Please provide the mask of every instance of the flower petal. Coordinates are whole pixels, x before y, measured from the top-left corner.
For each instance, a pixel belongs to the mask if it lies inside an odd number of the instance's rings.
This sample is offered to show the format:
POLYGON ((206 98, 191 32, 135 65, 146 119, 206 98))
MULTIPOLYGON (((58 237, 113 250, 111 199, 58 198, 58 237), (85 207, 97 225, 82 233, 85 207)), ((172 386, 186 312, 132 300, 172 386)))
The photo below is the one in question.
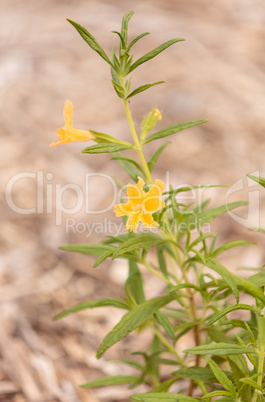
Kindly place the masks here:
POLYGON ((159 226, 159 224, 155 221, 154 220, 151 214, 141 214, 141 222, 142 222, 144 227, 151 228, 153 228, 155 226, 159 226))
POLYGON ((140 214, 136 213, 132 214, 131 214, 128 219, 126 225, 126 230, 132 231, 135 232, 135 231, 138 226, 140 219, 140 214))
POLYGON ((141 177, 138 177, 138 182, 137 184, 133 186, 130 184, 128 184, 127 189, 128 199, 128 203, 129 203, 134 207, 142 203, 142 200, 144 196, 144 193, 143 188, 145 183, 141 177))
POLYGON ((165 187, 164 183, 160 180, 156 180, 155 185, 145 194, 143 202, 144 207, 146 212, 148 213, 153 212, 164 207, 165 205, 164 201, 161 201, 160 198, 165 187))
POLYGON ((95 138, 93 134, 88 130, 83 130, 71 128, 66 134, 67 138, 72 142, 87 141, 89 141, 95 138))
POLYGON ((68 128, 72 127, 73 121, 73 112, 74 108, 72 102, 70 100, 66 100, 64 106, 63 113, 65 121, 65 125, 67 129, 68 128))
POLYGON ((114 205, 115 210, 113 211, 115 212, 117 217, 124 216, 124 215, 128 215, 132 214, 133 210, 130 204, 122 204, 124 203, 118 205, 114 205))

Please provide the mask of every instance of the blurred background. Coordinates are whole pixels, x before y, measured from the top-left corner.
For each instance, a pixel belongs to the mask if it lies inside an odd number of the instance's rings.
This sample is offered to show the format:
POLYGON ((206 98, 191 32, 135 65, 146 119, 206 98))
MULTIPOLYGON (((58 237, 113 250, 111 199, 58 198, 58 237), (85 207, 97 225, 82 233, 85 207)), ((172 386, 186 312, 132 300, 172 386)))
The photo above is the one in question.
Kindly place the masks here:
MULTIPOLYGON (((263 0, 224 0, 220 1, 196 0, 148 0, 142 1, 116 0, 112 1, 66 0, 0 0, 0 74, 1 196, 0 244, 1 250, 0 273, 0 401, 70 401, 108 402, 128 401, 131 393, 124 386, 82 391, 78 385, 106 375, 130 373, 128 369, 110 360, 125 357, 132 348, 137 349, 137 341, 130 335, 118 346, 114 346, 98 362, 95 357, 96 349, 108 331, 118 322, 122 314, 110 308, 86 311, 57 322, 51 320, 55 314, 79 302, 106 297, 119 297, 123 295, 123 284, 128 270, 123 261, 107 261, 95 270, 93 266, 94 258, 57 250, 61 244, 96 242, 121 230, 120 221, 113 213, 113 203, 118 201, 113 175, 126 184, 131 180, 108 155, 86 155, 80 153, 86 144, 74 143, 50 148, 49 144, 57 139, 56 130, 64 124, 62 111, 65 99, 71 99, 74 105, 74 127, 98 130, 130 141, 130 136, 122 104, 112 88, 108 65, 85 43, 65 18, 71 19, 86 27, 110 56, 113 46, 118 48, 118 39, 111 31, 120 29, 122 16, 131 9, 135 12, 129 26, 129 40, 146 31, 152 32, 134 47, 135 59, 172 37, 186 38, 136 70, 131 87, 162 80, 167 82, 133 98, 130 107, 137 127, 153 105, 164 111, 158 129, 174 123, 207 118, 209 122, 171 137, 172 144, 165 149, 153 175, 175 186, 183 185, 224 184, 232 187, 204 191, 204 196, 212 199, 211 206, 242 199, 250 201, 250 206, 216 221, 211 227, 213 233, 220 233, 220 242, 242 238, 256 242, 258 246, 228 253, 222 260, 229 270, 244 266, 260 267, 264 262, 264 237, 246 227, 265 225, 264 208, 265 190, 246 178, 246 174, 265 175, 264 155, 265 151, 265 52, 265 6, 263 0)), ((163 291, 145 272, 148 296, 155 297, 163 291)), ((153 142, 145 152, 149 159, 159 143, 153 142)))

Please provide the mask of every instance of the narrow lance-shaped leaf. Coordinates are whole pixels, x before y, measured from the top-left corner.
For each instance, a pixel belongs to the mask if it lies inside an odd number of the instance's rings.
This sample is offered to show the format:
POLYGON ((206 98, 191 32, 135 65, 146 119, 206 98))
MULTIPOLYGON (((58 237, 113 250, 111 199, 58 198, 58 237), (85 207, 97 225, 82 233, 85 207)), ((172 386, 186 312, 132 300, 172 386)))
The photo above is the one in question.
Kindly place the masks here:
POLYGON ((257 390, 262 391, 262 387, 257 384, 258 383, 253 380, 249 378, 243 378, 238 381, 240 381, 245 384, 249 385, 254 388, 259 389, 257 390))
POLYGON ((113 345, 118 342, 131 332, 143 324, 147 320, 151 318, 154 313, 167 304, 173 300, 172 296, 164 296, 149 300, 135 307, 126 314, 121 320, 107 335, 99 347, 97 353, 97 358, 99 358, 103 355, 105 351, 113 345))
POLYGON ((128 11, 124 16, 122 20, 121 32, 121 36, 122 36, 124 40, 125 46, 127 45, 127 41, 128 25, 129 21, 133 15, 135 13, 132 11, 128 11))
POLYGON ((98 43, 96 40, 84 27, 77 23, 69 19, 67 19, 68 22, 74 26, 74 27, 78 32, 81 36, 91 48, 95 51, 110 65, 111 65, 113 69, 114 67, 109 58, 102 48, 98 43))
POLYGON ((110 31, 113 33, 117 34, 119 37, 121 41, 120 46, 121 44, 121 49, 125 49, 126 48, 126 44, 123 37, 120 32, 116 31, 110 31))
POLYGON ((160 237, 154 234, 150 233, 146 234, 140 234, 133 237, 133 238, 126 241, 117 248, 114 253, 112 259, 116 258, 125 253, 132 252, 141 248, 147 248, 161 244, 167 242, 167 240, 160 237))
POLYGON ((249 245, 253 245, 255 244, 248 241, 244 240, 238 240, 234 241, 228 242, 224 244, 217 249, 212 253, 212 256, 215 257, 223 252, 235 247, 249 245))
POLYGON ((234 277, 234 275, 229 272, 224 266, 214 259, 208 258, 204 258, 204 260, 200 262, 204 264, 207 266, 212 269, 216 272, 226 281, 228 285, 231 289, 236 299, 236 300, 238 304, 239 298, 239 294, 237 286, 234 277))
POLYGON ((98 256, 103 254, 108 251, 115 251, 115 247, 109 245, 101 244, 72 244, 68 245, 64 245, 58 248, 60 249, 68 251, 78 252, 78 253, 90 255, 94 255, 98 256))
POLYGON ((151 173, 152 171, 154 166, 157 160, 162 152, 166 147, 168 145, 172 142, 168 141, 158 148, 158 149, 154 154, 151 159, 148 163, 148 166, 151 173))
POLYGON ((265 188, 265 179, 261 177, 250 175, 252 174, 248 174, 247 176, 258 183, 259 184, 265 188))
POLYGON ((167 279, 169 275, 167 271, 167 265, 163 252, 163 245, 160 249, 160 247, 157 247, 157 256, 159 265, 159 269, 167 279))
POLYGON ((146 33, 143 33, 139 35, 134 39, 132 40, 127 49, 129 52, 130 50, 134 44, 136 44, 140 39, 149 34, 151 33, 148 32, 144 32, 146 33))
POLYGON ((105 153, 112 153, 123 150, 132 148, 132 146, 120 144, 101 143, 99 144, 90 146, 81 151, 83 152, 82 153, 94 154, 105 153))
POLYGON ((164 329, 170 337, 172 340, 176 340, 176 337, 174 328, 168 319, 165 314, 160 311, 157 311, 154 316, 157 321, 164 329))
POLYGON ((158 82, 152 83, 143 85, 137 88, 130 93, 126 98, 127 99, 128 99, 136 95, 137 94, 142 92, 152 87, 160 84, 165 83, 165 81, 160 81, 158 82))
POLYGON ((74 313, 90 308, 103 307, 107 307, 105 306, 120 308, 128 310, 128 305, 125 303, 119 300, 115 299, 105 298, 106 299, 95 300, 84 302, 70 308, 56 315, 53 319, 56 320, 60 319, 74 313))
POLYGON ((256 309, 253 307, 249 305, 243 304, 237 304, 239 305, 230 306, 215 314, 207 321, 207 325, 209 326, 211 325, 227 314, 233 311, 240 310, 246 310, 256 312, 256 309))
POLYGON ((130 143, 123 141, 120 140, 108 134, 103 133, 95 131, 90 129, 89 131, 94 134, 95 138, 96 136, 95 141, 102 143, 114 143, 122 145, 125 145, 130 147, 131 145, 130 143))
MULTIPOLYGON (((230 275, 229 276, 233 281, 236 285, 236 286, 241 288, 247 293, 257 298, 265 304, 265 298, 264 294, 261 290, 261 289, 256 286, 250 281, 234 274, 231 274, 224 266, 214 259, 208 258, 206 258, 206 265, 216 271, 219 270, 219 273, 222 271, 226 270, 226 275, 230 275)), ((226 280, 223 275, 219 274, 224 278, 226 280)))
POLYGON ((231 393, 233 397, 236 397, 237 395, 234 386, 232 382, 226 375, 219 367, 215 361, 207 357, 204 357, 207 362, 211 368, 215 376, 219 382, 227 391, 231 393))
POLYGON ((184 402, 195 402, 200 400, 194 397, 190 397, 183 394, 173 393, 159 393, 161 392, 156 393, 152 392, 148 392, 148 393, 135 394, 130 396, 131 399, 135 401, 144 402, 184 402))
POLYGON ((125 285, 126 291, 134 297, 136 303, 139 304, 145 302, 145 296, 144 292, 142 276, 138 266, 135 262, 130 261, 129 264, 129 276, 127 280, 125 285))
POLYGON ((170 294, 171 293, 181 289, 187 288, 191 288, 197 291, 201 290, 195 285, 187 283, 182 283, 184 284, 180 284, 169 288, 166 293, 170 294))
POLYGON ((125 161, 135 166, 140 172, 144 173, 142 168, 139 163, 138 164, 135 160, 128 157, 126 157, 120 154, 120 155, 112 157, 111 159, 114 160, 121 161, 125 161))
POLYGON ((219 343, 202 345, 191 348, 184 350, 184 353, 186 353, 205 356, 208 355, 225 356, 229 355, 246 354, 257 354, 257 352, 253 349, 248 348, 237 344, 232 344, 220 342, 219 343))
POLYGON ((139 168, 137 165, 138 165, 136 161, 132 162, 133 160, 129 158, 124 157, 121 153, 118 152, 114 153, 114 158, 111 159, 116 159, 118 162, 123 168, 127 173, 132 180, 136 183, 138 182, 138 178, 139 176, 143 178, 143 172, 139 164, 139 168), (140 167, 140 171, 139 169, 140 167))
POLYGON ((117 94, 121 99, 125 99, 126 96, 124 87, 117 82, 112 79, 112 83, 115 90, 117 94))
MULTIPOLYGON (((197 220, 200 224, 204 223, 209 222, 218 216, 219 216, 233 209, 237 208, 241 206, 244 206, 248 204, 248 202, 242 201, 238 201, 226 204, 217 207, 211 208, 205 211, 201 212, 198 211, 197 220)), ((204 208, 199 208, 202 209, 204 208)))
POLYGON ((152 141, 166 137, 172 135, 181 131, 197 125, 199 125, 208 121, 208 120, 203 119, 205 120, 201 120, 186 122, 171 125, 151 135, 144 140, 143 144, 146 144, 152 141))
POLYGON ((236 402, 236 400, 234 398, 232 393, 227 391, 219 390, 221 391, 215 391, 208 393, 202 397, 203 401, 205 401, 209 402, 209 397, 211 401, 211 397, 212 398, 220 396, 224 396, 225 398, 218 399, 218 402, 220 401, 227 402, 236 402))
POLYGON ((153 58, 166 49, 175 43, 180 41, 184 41, 186 39, 180 38, 176 38, 178 39, 173 39, 168 41, 157 47, 140 58, 133 63, 130 69, 130 73, 131 72, 136 68, 147 61, 153 58))
POLYGON ((81 388, 92 388, 105 386, 116 385, 127 384, 138 381, 140 379, 139 378, 135 376, 123 375, 119 375, 115 376, 109 376, 101 378, 81 385, 81 388))
POLYGON ((108 251, 103 254, 101 254, 99 258, 96 261, 93 266, 95 268, 97 267, 104 261, 108 258, 112 256, 114 251, 115 251, 115 249, 113 250, 108 251))
POLYGON ((183 368, 173 372, 171 374, 176 376, 177 377, 192 380, 205 381, 212 382, 216 382, 216 378, 213 373, 211 369, 202 367, 189 367, 187 368, 183 368))

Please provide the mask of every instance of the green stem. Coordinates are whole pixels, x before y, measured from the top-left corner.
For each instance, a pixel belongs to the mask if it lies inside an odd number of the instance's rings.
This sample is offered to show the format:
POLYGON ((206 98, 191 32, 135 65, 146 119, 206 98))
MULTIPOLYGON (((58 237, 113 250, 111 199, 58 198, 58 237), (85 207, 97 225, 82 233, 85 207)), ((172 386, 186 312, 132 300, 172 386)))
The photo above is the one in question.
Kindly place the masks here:
POLYGON ((142 146, 140 142, 139 141, 132 119, 128 104, 128 102, 125 98, 124 102, 125 110, 128 121, 132 135, 134 142, 135 148, 138 154, 140 159, 145 173, 147 184, 152 185, 153 181, 144 155, 142 150, 142 146))
MULTIPOLYGON (((261 316, 263 317, 258 317, 259 340, 258 342, 259 348, 258 353, 259 357, 258 364, 258 370, 257 383, 261 388, 262 386, 263 373, 265 354, 265 317, 261 316)), ((258 397, 259 394, 260 396, 260 391, 257 389, 255 389, 255 392, 253 396, 252 402, 256 402, 258 397)))
POLYGON ((182 367, 186 367, 185 361, 182 358, 175 349, 167 340, 163 335, 156 327, 155 325, 151 324, 150 326, 163 345, 165 346, 168 351, 176 356, 178 360, 178 362, 182 367))
POLYGON ((173 286, 172 282, 163 276, 149 264, 145 261, 142 261, 142 264, 153 274, 161 280, 169 285, 173 286))

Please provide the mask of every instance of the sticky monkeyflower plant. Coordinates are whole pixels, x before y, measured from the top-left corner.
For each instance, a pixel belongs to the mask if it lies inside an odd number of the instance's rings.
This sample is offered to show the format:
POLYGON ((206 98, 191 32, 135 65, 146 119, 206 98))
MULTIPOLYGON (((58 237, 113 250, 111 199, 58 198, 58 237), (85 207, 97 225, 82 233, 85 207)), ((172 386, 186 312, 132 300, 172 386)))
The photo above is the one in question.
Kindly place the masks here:
MULTIPOLYGON (((128 261, 128 277, 124 284, 124 294, 121 299, 112 297, 85 301, 58 314, 56 320, 85 309, 111 306, 125 311, 123 317, 105 337, 99 346, 96 354, 99 359, 108 349, 128 335, 138 337, 140 329, 149 333, 150 346, 131 351, 131 355, 120 360, 127 366, 127 375, 109 376, 90 381, 80 386, 87 388, 126 384, 136 389, 130 397, 133 401, 153 402, 162 401, 187 401, 264 402, 265 320, 264 315, 265 297, 264 293, 265 275, 263 267, 247 278, 235 274, 219 262, 218 257, 225 251, 238 246, 249 246, 249 242, 245 240, 235 240, 218 245, 217 236, 203 229, 213 219, 233 209, 246 205, 242 200, 210 208, 208 200, 189 204, 178 201, 185 192, 198 189, 196 184, 192 187, 165 188, 163 181, 152 175, 153 169, 164 149, 169 145, 168 140, 158 147, 150 160, 146 159, 145 147, 151 142, 168 137, 181 131, 206 122, 202 120, 176 123, 156 131, 156 123, 162 119, 162 112, 155 106, 144 117, 138 133, 132 119, 129 102, 135 96, 165 81, 144 84, 132 90, 132 74, 140 66, 182 39, 171 39, 135 60, 132 54, 132 47, 149 32, 142 33, 128 43, 128 23, 134 12, 130 11, 123 16, 120 32, 114 31, 121 43, 117 54, 114 49, 110 58, 89 31, 74 21, 68 20, 89 46, 107 63, 115 93, 121 99, 131 134, 131 140, 127 142, 110 135, 92 130, 80 130, 73 128, 73 104, 67 99, 64 108, 65 126, 57 131, 60 140, 50 145, 79 141, 94 141, 82 151, 86 154, 107 153, 129 174, 129 184, 123 187, 123 199, 118 201, 114 208, 113 215, 124 220, 124 234, 108 237, 100 244, 91 243, 61 246, 61 249, 96 256, 94 267, 98 267, 104 260, 120 258, 128 261), (146 270, 161 281, 161 291, 158 297, 148 298, 142 273, 146 270), (183 349, 183 336, 189 339, 190 347, 183 349), (127 157, 126 150, 134 153, 135 157, 127 157)), ((250 177, 265 187, 265 179, 250 177)))

